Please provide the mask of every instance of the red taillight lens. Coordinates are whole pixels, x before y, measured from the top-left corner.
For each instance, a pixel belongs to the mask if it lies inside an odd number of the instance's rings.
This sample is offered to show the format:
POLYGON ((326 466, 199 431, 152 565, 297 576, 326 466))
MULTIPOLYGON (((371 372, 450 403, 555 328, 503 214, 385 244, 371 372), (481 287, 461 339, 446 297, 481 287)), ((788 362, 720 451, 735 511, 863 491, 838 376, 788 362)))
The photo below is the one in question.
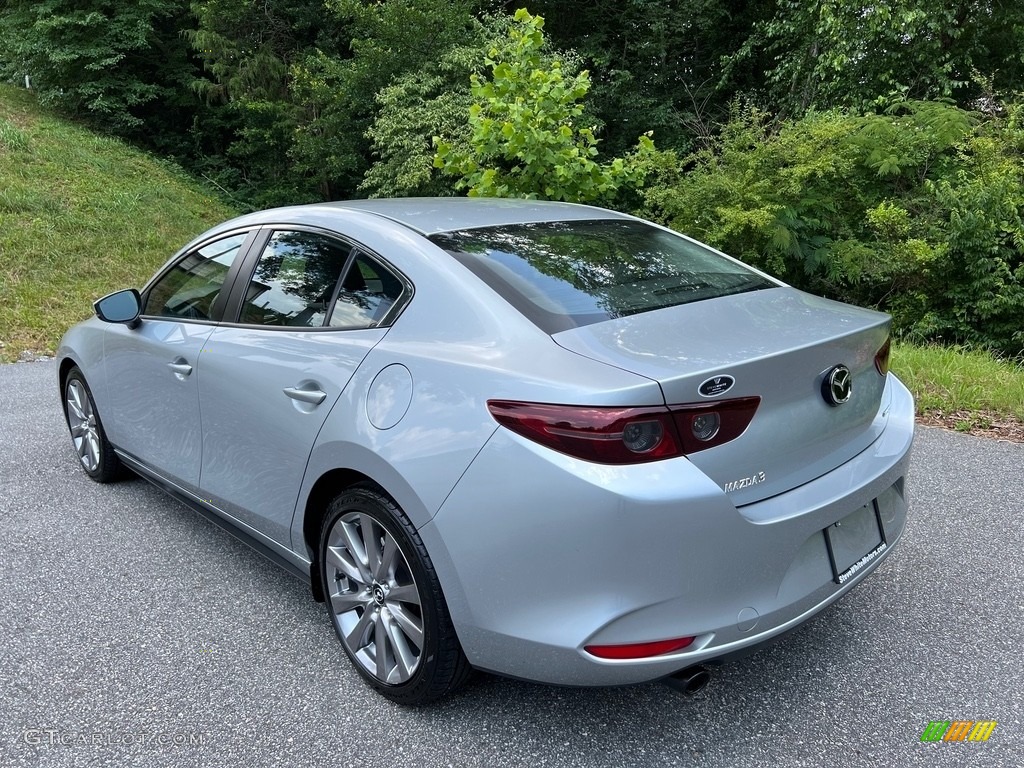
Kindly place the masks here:
POLYGON ((891 347, 891 338, 887 338, 885 342, 875 355, 874 361, 875 367, 879 374, 883 376, 887 375, 889 368, 889 363, 891 347))
POLYGON ((584 650, 596 657, 608 659, 638 659, 668 654, 684 649, 693 643, 695 637, 683 637, 674 639, 643 643, 612 645, 595 645, 585 646, 584 650))
POLYGON ((716 446, 736 438, 747 428, 760 402, 758 396, 725 401, 663 407, 628 407, 576 406, 493 400, 488 402, 489 411, 499 423, 518 434, 553 449, 580 459, 607 464, 636 464, 688 454, 716 446))
POLYGON ((715 402, 670 406, 683 446, 683 452, 688 454, 726 443, 738 437, 747 429, 760 403, 760 397, 747 397, 715 402))
POLYGON ((611 464, 640 463, 680 455, 681 448, 670 413, 666 408, 592 407, 498 401, 488 401, 488 409, 499 423, 520 435, 566 454, 590 461, 611 464))

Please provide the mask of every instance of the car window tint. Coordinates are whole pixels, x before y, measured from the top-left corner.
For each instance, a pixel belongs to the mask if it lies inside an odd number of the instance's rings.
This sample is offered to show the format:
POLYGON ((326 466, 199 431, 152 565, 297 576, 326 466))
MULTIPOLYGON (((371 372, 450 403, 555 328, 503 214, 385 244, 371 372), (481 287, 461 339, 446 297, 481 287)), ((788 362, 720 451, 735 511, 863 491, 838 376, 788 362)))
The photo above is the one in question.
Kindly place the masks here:
POLYGON ((213 305, 220 292, 229 269, 246 239, 248 233, 240 233, 204 246, 188 254, 178 262, 153 285, 148 292, 142 314, 196 320, 210 320, 213 305))
POLYGON ((745 266, 694 241, 636 220, 598 220, 525 224, 483 228, 434 235, 430 239, 461 262, 541 328, 550 333, 676 305, 772 287, 776 285, 745 266))
POLYGON ((380 324, 402 294, 403 286, 398 277, 374 259, 362 253, 358 253, 344 279, 329 319, 329 326, 343 328, 372 327, 380 324))
POLYGON ((281 231, 274 233, 264 250, 256 267, 242 304, 240 322, 248 324, 295 327, 323 327, 333 300, 338 281, 351 250, 351 246, 316 233, 281 231))

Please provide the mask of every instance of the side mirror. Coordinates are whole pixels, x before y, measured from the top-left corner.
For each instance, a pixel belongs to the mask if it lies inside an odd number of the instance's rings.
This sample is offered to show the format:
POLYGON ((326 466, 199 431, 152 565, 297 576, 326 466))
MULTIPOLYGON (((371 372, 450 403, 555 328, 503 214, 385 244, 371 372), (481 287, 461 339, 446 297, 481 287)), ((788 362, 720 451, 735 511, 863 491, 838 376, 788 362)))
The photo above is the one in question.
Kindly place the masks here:
POLYGON ((94 303, 95 312, 101 321, 126 324, 130 329, 138 326, 141 307, 141 298, 139 292, 135 289, 126 289, 107 295, 94 303))

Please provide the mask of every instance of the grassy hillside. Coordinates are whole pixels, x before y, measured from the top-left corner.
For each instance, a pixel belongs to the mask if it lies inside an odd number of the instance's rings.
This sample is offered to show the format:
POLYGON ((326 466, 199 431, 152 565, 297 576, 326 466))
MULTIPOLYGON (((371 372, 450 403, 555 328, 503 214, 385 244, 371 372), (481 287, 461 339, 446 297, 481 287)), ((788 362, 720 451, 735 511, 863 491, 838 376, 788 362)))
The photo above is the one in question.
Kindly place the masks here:
POLYGON ((91 313, 92 300, 122 287, 138 287, 180 246, 210 226, 232 215, 233 211, 177 169, 121 143, 49 115, 38 108, 30 92, 0 84, 0 345, 0 361, 15 360, 24 349, 42 353, 53 351, 64 329, 91 313))

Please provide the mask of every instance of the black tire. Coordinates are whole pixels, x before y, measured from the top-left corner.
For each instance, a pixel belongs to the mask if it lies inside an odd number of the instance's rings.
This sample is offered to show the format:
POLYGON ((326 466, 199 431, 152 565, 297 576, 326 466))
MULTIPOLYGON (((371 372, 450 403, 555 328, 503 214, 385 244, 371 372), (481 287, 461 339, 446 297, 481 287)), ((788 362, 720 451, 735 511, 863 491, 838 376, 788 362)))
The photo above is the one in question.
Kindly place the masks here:
POLYGON ((121 473, 122 466, 113 448, 107 439, 90 389, 80 369, 76 366, 71 368, 65 380, 62 395, 65 418, 82 468, 95 482, 106 483, 117 479, 121 473))
POLYGON ((471 668, 459 644, 435 570, 420 538, 402 509, 373 486, 359 484, 348 489, 331 502, 321 528, 319 546, 320 571, 327 610, 340 642, 357 671, 371 687, 392 701, 405 705, 423 705, 455 691, 467 681, 471 668))

